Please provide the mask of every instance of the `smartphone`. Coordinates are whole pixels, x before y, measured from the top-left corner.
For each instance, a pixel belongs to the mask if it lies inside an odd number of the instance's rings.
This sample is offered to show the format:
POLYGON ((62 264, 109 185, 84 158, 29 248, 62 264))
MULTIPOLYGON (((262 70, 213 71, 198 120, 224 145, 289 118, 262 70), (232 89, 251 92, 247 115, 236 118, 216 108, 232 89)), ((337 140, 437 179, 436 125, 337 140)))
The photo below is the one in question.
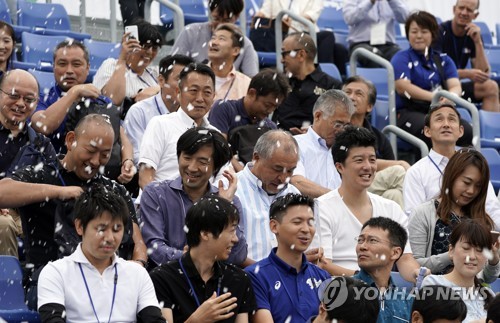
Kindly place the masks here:
POLYGON ((139 41, 138 29, 137 25, 128 25, 130 26, 125 26, 125 33, 130 33, 129 36, 129 38, 133 38, 139 41))
POLYGON ((500 232, 496 231, 490 231, 492 235, 494 241, 496 242, 498 239, 500 235, 500 232))
POLYGON ((421 288, 421 285, 426 273, 427 273, 427 268, 425 267, 421 267, 419 271, 419 273, 416 280, 416 288, 419 289, 421 288))

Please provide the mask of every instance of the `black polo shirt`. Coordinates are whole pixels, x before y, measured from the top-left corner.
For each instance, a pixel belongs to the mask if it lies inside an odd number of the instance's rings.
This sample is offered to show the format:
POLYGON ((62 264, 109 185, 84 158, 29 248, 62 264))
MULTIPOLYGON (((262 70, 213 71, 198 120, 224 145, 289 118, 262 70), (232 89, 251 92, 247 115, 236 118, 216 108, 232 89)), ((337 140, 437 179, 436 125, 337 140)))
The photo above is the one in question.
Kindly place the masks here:
POLYGON ((393 153, 392 147, 388 138, 381 131, 376 128, 372 127, 371 123, 365 118, 363 122, 363 127, 371 131, 375 135, 376 139, 376 155, 377 159, 390 160, 395 160, 394 151, 393 153))
POLYGON ((290 78, 290 83, 292 91, 277 109, 273 115, 273 119, 281 129, 288 130, 293 127, 301 128, 307 121, 311 126, 313 122, 313 117, 312 110, 317 98, 327 90, 334 88, 340 90, 342 83, 323 72, 319 66, 316 66, 316 69, 303 80, 299 80, 294 77, 290 78))
POLYGON ((452 31, 451 20, 444 22, 440 25, 439 39, 436 41, 434 46, 436 50, 447 54, 454 62, 458 70, 459 69, 465 69, 466 66, 470 58, 475 58, 476 55, 474 42, 469 36, 465 35, 461 37, 455 36, 452 31))
POLYGON ((0 179, 6 177, 5 173, 10 167, 12 162, 21 148, 22 147, 27 144, 29 140, 26 126, 15 138, 12 134, 11 130, 6 128, 0 123, 0 179))
MULTIPOLYGON (((55 241, 55 232, 68 232, 76 234, 73 223, 72 215, 74 200, 64 201, 53 199, 39 203, 30 204, 20 208, 20 212, 25 240, 26 260, 37 268, 59 258, 62 250, 66 248, 66 254, 77 245, 61 246, 55 241), (68 216, 55 224, 56 213, 68 216)), ((131 197, 123 186, 99 174, 87 181, 82 180, 73 172, 67 171, 59 161, 48 164, 45 164, 41 169, 31 166, 26 167, 13 173, 11 179, 29 183, 57 185, 62 186, 78 186, 86 188, 98 183, 108 187, 124 198, 129 209, 130 217, 123 236, 122 243, 119 249, 119 253, 122 258, 129 259, 134 245, 132 238, 132 221, 137 223, 135 209, 131 197)))
POLYGON ((235 322, 236 318, 239 313, 247 313, 250 315, 255 309, 255 298, 250 279, 244 271, 232 265, 217 260, 214 265, 214 275, 205 283, 199 274, 193 262, 189 252, 187 252, 178 260, 171 261, 156 268, 150 273, 155 289, 158 301, 163 303, 163 308, 171 308, 173 312, 173 318, 175 322, 184 322, 190 315, 196 311, 197 305, 188 282, 187 276, 194 289, 200 304, 204 302, 219 290, 218 296, 230 291, 232 297, 237 297, 237 306, 233 311, 235 314, 230 318, 219 322, 235 322), (185 270, 185 274, 180 265, 180 260, 185 270))

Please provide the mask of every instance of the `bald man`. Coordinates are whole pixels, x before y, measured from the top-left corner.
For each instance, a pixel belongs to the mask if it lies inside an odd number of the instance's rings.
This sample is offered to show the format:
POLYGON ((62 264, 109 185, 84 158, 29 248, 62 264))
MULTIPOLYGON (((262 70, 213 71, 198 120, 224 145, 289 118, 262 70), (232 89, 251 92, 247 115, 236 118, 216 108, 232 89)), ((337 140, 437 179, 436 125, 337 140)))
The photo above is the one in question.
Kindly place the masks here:
MULTIPOLYGON (((9 176, 18 167, 37 162, 37 158, 27 158, 30 149, 41 152, 37 155, 40 159, 55 160, 55 152, 49 140, 42 135, 37 135, 33 129, 26 124, 26 120, 31 116, 38 102, 38 85, 36 79, 29 73, 23 70, 11 70, 3 75, 0 81, 0 179, 9 176)), ((18 256, 18 246, 16 237, 22 233, 20 217, 12 210, 0 209, 0 254, 18 256)))
POLYGON ((72 216, 74 199, 82 193, 82 188, 90 187, 95 184, 100 184, 124 197, 127 203, 131 220, 125 229, 123 240, 118 252, 122 258, 135 260, 145 266, 147 259, 146 247, 144 243, 137 223, 135 211, 131 198, 123 186, 101 175, 102 169, 109 160, 114 138, 114 131, 107 118, 98 114, 90 114, 80 120, 74 131, 69 131, 66 136, 65 141, 68 153, 52 163, 25 167, 14 172, 11 178, 6 178, 0 181, 0 207, 5 208, 19 207, 25 237, 26 259, 30 266, 36 270, 51 261, 72 253, 80 240, 73 225, 72 216))

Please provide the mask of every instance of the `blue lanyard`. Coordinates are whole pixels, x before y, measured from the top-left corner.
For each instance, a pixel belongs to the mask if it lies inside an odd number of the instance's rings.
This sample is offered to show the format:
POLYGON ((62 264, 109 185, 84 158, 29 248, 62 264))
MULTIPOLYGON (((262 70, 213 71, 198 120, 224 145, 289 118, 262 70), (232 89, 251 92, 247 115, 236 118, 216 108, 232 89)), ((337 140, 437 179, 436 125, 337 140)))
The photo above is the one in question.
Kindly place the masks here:
POLYGON ((221 101, 225 102, 227 98, 230 91, 231 90, 234 83, 234 81, 236 77, 236 75, 231 81, 230 85, 225 95, 223 100, 221 101))
MULTIPOLYGON (((88 296, 95 316, 98 323, 100 323, 100 321, 96 312, 95 308, 90 292, 86 279, 85 275, 82 268, 81 263, 79 263, 79 267, 84 281, 88 296)), ((108 320, 108 323, 109 323, 111 318, 115 300, 116 293, 117 279, 118 281, 117 267, 115 262, 114 267, 115 272, 114 279, 114 284, 112 300, 111 308, 108 320)))
MULTIPOLYGON (((146 86, 151 87, 151 85, 147 82, 139 75, 132 70, 129 66, 127 66, 128 70, 135 74, 141 82, 145 84, 146 86)), ((145 69, 145 70, 152 78, 157 85, 158 83, 155 78, 148 69, 145 69)))
POLYGON ((428 156, 429 160, 432 162, 441 175, 443 175, 443 173, 436 163, 435 162, 430 156, 429 154, 428 156))
POLYGON ((158 115, 162 115, 163 114, 161 110, 157 101, 157 97, 155 95, 154 99, 158 113, 160 114, 158 115))
MULTIPOLYGON (((187 281, 192 292, 193 297, 198 307, 201 305, 193 285, 192 284, 182 263, 182 259, 179 259, 179 263, 185 278, 186 278, 187 281)), ((220 290, 222 278, 222 276, 219 276, 218 280, 217 289, 217 294, 215 295, 219 296, 220 294, 220 290)))

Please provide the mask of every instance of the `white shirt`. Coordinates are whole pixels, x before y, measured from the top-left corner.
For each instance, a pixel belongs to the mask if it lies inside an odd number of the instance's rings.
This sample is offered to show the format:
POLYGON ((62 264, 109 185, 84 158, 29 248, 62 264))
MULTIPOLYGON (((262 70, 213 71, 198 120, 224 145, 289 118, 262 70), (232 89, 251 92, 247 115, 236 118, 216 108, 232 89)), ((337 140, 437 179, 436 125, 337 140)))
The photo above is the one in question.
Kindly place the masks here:
POLYGON ((293 175, 301 175, 323 187, 333 190, 339 187, 341 183, 341 178, 334 164, 331 149, 326 146, 326 141, 315 132, 310 126, 306 134, 298 135, 294 136, 298 144, 300 157, 293 175))
MULTIPOLYGON (((415 207, 438 196, 441 189, 442 175, 449 159, 431 149, 428 156, 423 158, 417 162, 407 170, 403 187, 403 192, 405 212, 409 215, 415 207)), ((494 222, 497 230, 500 228, 500 202, 495 194, 491 182, 489 182, 486 200, 486 211, 494 222)))
POLYGON ((239 198, 242 205, 243 213, 241 216, 241 220, 248 246, 248 258, 258 261, 268 257, 273 247, 277 247, 277 241, 275 236, 271 231, 269 227, 269 210, 272 203, 278 197, 291 193, 295 193, 300 194, 297 188, 290 184, 286 185, 278 194, 273 195, 269 195, 262 188, 262 183, 251 171, 253 165, 250 161, 243 170, 237 173, 238 178, 238 182, 236 194, 239 198))
POLYGON ((138 313, 143 309, 152 306, 160 308, 151 279, 147 271, 137 263, 127 261, 115 255, 111 265, 101 274, 88 260, 83 253, 80 243, 74 253, 64 258, 47 264, 40 273, 38 284, 38 309, 45 304, 53 303, 62 304, 65 308, 67 322, 97 322, 83 278, 85 277, 96 312, 101 322, 107 322, 110 314, 115 276, 115 263, 117 271, 117 280, 115 300, 111 317, 111 322, 136 322, 138 313), (83 276, 79 265, 80 264, 83 271, 83 276))
MULTIPOLYGON (((350 210, 344 202, 337 189, 321 196, 317 199, 318 203, 319 224, 317 224, 319 234, 315 235, 311 248, 321 246, 323 247, 325 257, 332 260, 334 264, 353 270, 359 270, 357 259, 355 238, 361 234, 362 224, 350 210)), ((408 226, 408 219, 399 205, 393 201, 368 192, 373 209, 372 217, 387 217, 397 222, 407 230, 408 226)), ((407 242, 403 253, 412 253, 409 242, 407 242)))
POLYGON ((143 135, 148 123, 153 117, 170 113, 165 105, 160 92, 157 95, 140 101, 131 106, 126 115, 123 126, 127 135, 133 146, 134 158, 134 162, 138 165, 140 147, 143 135))
MULTIPOLYGON (((139 76, 131 70, 127 68, 124 81, 126 86, 125 97, 134 97, 140 90, 157 85, 157 79, 159 74, 157 66, 153 67, 148 66, 144 72, 139 76)), ((105 86, 115 71, 118 60, 113 58, 107 58, 101 65, 94 76, 93 85, 97 87, 100 91, 105 86)))
MULTIPOLYGON (((187 130, 196 126, 194 120, 189 117, 181 107, 177 111, 166 115, 156 116, 151 119, 144 133, 140 150, 139 164, 143 163, 148 165, 155 169, 155 176, 154 181, 160 181, 170 179, 174 179, 179 176, 177 153, 177 142, 181 135, 187 130)), ((201 126, 216 130, 218 130, 210 125, 205 116, 201 126)))

